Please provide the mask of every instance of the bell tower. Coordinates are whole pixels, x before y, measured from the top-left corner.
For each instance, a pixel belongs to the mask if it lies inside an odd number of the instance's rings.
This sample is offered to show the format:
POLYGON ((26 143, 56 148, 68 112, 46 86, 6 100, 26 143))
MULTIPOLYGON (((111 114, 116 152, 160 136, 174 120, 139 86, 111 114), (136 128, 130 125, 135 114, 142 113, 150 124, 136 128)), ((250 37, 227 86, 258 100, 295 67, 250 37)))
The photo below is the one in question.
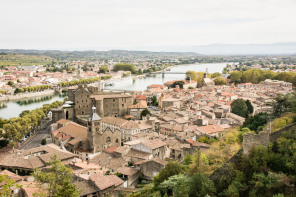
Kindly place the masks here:
POLYGON ((92 151, 93 149, 93 153, 97 152, 96 147, 95 139, 96 135, 100 134, 101 136, 102 132, 101 123, 101 119, 99 115, 96 112, 96 107, 93 106, 92 108, 92 112, 88 118, 87 129, 87 135, 89 143, 89 146, 92 151))

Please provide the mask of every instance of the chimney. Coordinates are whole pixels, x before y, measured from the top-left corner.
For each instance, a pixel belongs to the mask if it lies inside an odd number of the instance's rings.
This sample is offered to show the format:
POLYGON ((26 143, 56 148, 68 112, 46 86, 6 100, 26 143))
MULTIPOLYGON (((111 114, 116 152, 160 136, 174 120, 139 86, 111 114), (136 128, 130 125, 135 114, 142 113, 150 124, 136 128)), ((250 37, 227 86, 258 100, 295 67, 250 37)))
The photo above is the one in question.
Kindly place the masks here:
POLYGON ((91 161, 87 160, 87 164, 91 163, 89 162, 91 161))
POLYGON ((81 159, 83 164, 84 161, 83 158, 81 159))

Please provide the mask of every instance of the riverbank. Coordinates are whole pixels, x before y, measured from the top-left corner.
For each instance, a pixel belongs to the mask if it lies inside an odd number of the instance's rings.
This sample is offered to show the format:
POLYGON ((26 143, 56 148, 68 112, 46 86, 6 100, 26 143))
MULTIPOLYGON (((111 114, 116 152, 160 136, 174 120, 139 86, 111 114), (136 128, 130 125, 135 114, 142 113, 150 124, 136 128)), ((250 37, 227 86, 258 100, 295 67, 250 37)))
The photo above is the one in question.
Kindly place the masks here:
POLYGON ((34 97, 47 96, 54 95, 55 91, 53 90, 46 90, 44 91, 29 93, 22 94, 22 93, 15 95, 6 95, 0 96, 0 101, 11 101, 23 99, 34 98, 34 97))

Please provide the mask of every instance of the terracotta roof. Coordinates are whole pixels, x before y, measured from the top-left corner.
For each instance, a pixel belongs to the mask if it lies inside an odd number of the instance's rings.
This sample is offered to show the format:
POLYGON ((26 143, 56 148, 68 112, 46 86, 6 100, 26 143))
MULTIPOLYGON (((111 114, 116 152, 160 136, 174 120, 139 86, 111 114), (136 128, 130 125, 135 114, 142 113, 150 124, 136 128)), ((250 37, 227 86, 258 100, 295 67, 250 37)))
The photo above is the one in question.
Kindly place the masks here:
POLYGON ((198 130, 201 130, 207 133, 208 134, 216 133, 220 132, 224 130, 221 126, 217 125, 206 125, 208 126, 203 126, 198 128, 198 130))
POLYGON ((95 163, 100 165, 104 167, 106 167, 111 169, 116 170, 120 167, 124 166, 128 163, 121 157, 116 157, 111 154, 103 152, 101 152, 93 158, 91 160, 92 163, 95 163))
POLYGON ((139 161, 134 164, 137 165, 138 165, 150 162, 154 162, 162 165, 165 166, 169 163, 168 162, 164 160, 162 160, 157 157, 149 160, 147 160, 139 161))
POLYGON ((130 108, 137 109, 146 109, 147 107, 147 102, 143 100, 140 100, 137 104, 129 106, 128 108, 129 108, 132 109, 130 108))
POLYGON ((73 145, 73 146, 81 141, 81 140, 75 138, 71 140, 67 143, 72 145, 73 145))
POLYGON ((150 153, 148 153, 132 149, 130 149, 130 151, 125 155, 128 157, 130 157, 137 158, 145 160, 150 158, 151 156, 152 158, 152 154, 150 153))
POLYGON ((117 172, 125 175, 131 176, 139 172, 140 171, 134 168, 123 166, 125 167, 122 167, 116 171, 119 171, 117 172))
POLYGON ((151 84, 153 85, 149 85, 148 88, 164 88, 166 86, 159 84, 151 84))
POLYGON ((68 139, 72 137, 69 135, 67 135, 60 140, 64 141, 68 139))
POLYGON ((62 149, 54 144, 47 144, 49 145, 42 146, 35 148, 22 151, 18 151, 18 153, 9 153, 5 154, 0 157, 0 166, 21 168, 33 170, 35 168, 41 168, 46 166, 46 162, 49 162, 52 156, 55 154, 63 161, 67 160, 74 159, 75 155, 72 153, 62 149), (35 156, 33 155, 36 154, 35 156))
POLYGON ((90 179, 101 191, 113 186, 116 187, 122 184, 124 181, 120 179, 120 178, 115 175, 106 175, 106 176, 99 174, 94 174, 90 176, 90 179))
POLYGON ((72 121, 64 119, 60 119, 60 120, 56 122, 56 123, 64 125, 72 121))
POLYGON ((92 184, 87 181, 82 181, 78 182, 73 183, 77 185, 77 186, 81 191, 80 196, 83 196, 97 192, 97 190, 92 184))
POLYGON ((113 146, 108 148, 105 150, 105 151, 109 153, 113 153, 117 148, 117 146, 113 146))
POLYGON ((142 140, 142 143, 148 147, 152 149, 155 149, 166 145, 166 143, 158 139, 154 139, 152 140, 142 140))
POLYGON ((61 133, 63 133, 69 135, 74 138, 77 138, 83 140, 87 139, 87 128, 76 123, 72 122, 69 123, 63 127, 62 127, 57 130, 61 133))
MULTIPOLYGON (((0 175, 7 175, 9 179, 11 179, 15 181, 16 182, 21 181, 23 178, 20 176, 14 173, 7 170, 4 170, 0 172, 0 175)), ((1 186, 5 185, 6 184, 5 182, 1 182, 0 185, 1 186)))
POLYGON ((137 95, 135 99, 138 100, 146 100, 146 96, 144 95, 137 95))

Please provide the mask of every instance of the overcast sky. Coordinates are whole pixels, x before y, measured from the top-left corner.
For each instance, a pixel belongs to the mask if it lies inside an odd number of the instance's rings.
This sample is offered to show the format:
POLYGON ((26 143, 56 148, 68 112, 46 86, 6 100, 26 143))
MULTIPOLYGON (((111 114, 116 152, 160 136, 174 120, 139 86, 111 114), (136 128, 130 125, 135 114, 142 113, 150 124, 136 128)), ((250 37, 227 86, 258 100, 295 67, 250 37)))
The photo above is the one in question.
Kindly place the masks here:
POLYGON ((130 49, 148 46, 206 45, 215 43, 234 44, 272 43, 283 42, 296 42, 296 0, 78 0, 0 0, 0 48, 39 49, 121 49, 126 48, 130 49))

